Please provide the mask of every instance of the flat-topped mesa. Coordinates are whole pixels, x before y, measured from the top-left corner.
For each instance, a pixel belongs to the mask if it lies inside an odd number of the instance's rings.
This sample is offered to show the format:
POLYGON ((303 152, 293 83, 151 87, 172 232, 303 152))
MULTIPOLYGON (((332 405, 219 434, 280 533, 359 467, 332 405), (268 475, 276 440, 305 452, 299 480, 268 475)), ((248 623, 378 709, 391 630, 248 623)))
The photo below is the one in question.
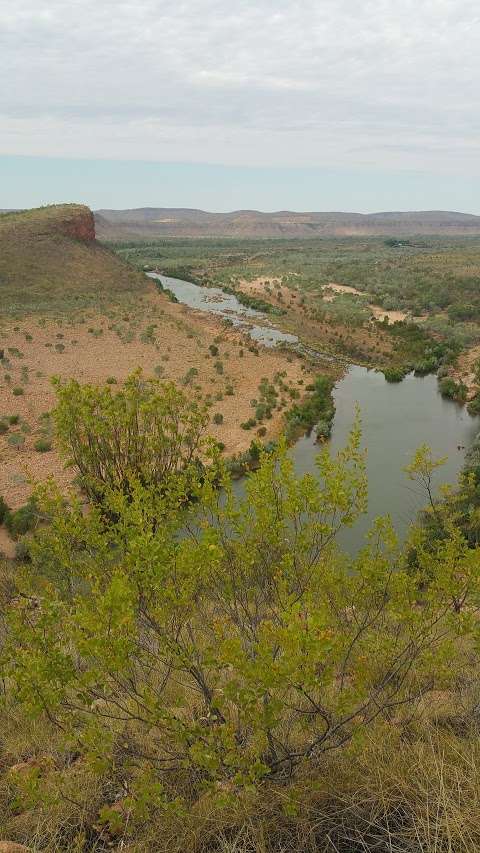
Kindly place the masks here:
POLYGON ((32 209, 3 212, 0 216, 0 237, 9 234, 11 240, 26 239, 35 239, 43 236, 60 235, 91 244, 95 239, 95 223, 93 213, 86 205, 70 203, 51 205, 32 209))
POLYGON ((150 285, 143 275, 96 241, 93 214, 87 206, 76 204, 58 204, 35 209, 0 213, 0 307, 2 316, 28 316, 34 313, 69 313, 87 305, 98 311, 99 300, 119 300, 119 294, 138 294, 146 291, 150 285))

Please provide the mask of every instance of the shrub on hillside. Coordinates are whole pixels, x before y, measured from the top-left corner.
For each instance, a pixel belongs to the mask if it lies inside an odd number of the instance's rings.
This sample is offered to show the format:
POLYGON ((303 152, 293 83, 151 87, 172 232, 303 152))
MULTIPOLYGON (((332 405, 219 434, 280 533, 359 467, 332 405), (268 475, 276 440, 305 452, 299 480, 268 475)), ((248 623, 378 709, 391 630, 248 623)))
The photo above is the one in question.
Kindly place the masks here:
POLYGON ((4 523, 8 513, 9 513, 9 508, 3 496, 0 496, 0 524, 4 523))
POLYGON ((12 537, 16 538, 34 529, 38 525, 39 517, 37 502, 33 496, 25 504, 15 511, 9 511, 5 514, 4 523, 12 537))
POLYGON ((52 443, 50 439, 46 438, 39 438, 34 444, 34 449, 38 452, 44 453, 49 452, 52 448, 52 443))
POLYGON ((154 379, 144 379, 139 371, 131 375, 119 390, 108 386, 82 385, 75 380, 64 383, 56 381, 58 404, 54 412, 59 442, 70 461, 79 471, 83 488, 92 500, 101 500, 107 489, 117 489, 129 495, 134 482, 159 486, 173 473, 184 473, 200 464, 201 456, 208 450, 204 432, 208 419, 205 409, 193 403, 171 383, 162 383, 154 379))

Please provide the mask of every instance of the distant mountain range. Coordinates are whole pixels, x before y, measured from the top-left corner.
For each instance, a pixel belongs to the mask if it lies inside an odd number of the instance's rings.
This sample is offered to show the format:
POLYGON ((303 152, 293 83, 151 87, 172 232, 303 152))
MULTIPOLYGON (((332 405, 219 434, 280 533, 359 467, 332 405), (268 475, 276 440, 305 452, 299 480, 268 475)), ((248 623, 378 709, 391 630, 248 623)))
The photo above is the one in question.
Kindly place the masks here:
POLYGON ((419 235, 480 235, 480 216, 448 211, 384 212, 365 214, 342 212, 299 212, 283 211, 268 213, 252 210, 242 210, 229 213, 212 213, 197 209, 177 208, 141 208, 128 210, 112 210, 104 209, 95 211, 96 234, 99 239, 114 241, 141 241, 169 236, 202 237, 291 237, 340 236, 390 236, 395 237, 419 235))

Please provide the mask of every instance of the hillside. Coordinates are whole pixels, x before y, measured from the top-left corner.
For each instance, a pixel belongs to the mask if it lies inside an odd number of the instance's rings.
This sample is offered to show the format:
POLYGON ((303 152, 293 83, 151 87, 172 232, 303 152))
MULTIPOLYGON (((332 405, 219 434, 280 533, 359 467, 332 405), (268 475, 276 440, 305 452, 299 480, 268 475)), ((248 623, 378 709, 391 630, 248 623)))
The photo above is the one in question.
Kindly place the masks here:
MULTIPOLYGON (((0 494, 13 509, 25 501, 31 491, 30 477, 43 479, 52 473, 65 488, 71 480, 71 472, 66 472, 56 449, 52 420, 48 414, 56 404, 52 377, 120 386, 134 370, 141 369, 145 375, 172 381, 213 410, 209 432, 220 441, 229 455, 247 452, 253 434, 240 426, 252 416, 251 401, 259 395, 259 383, 264 376, 273 384, 281 376, 284 387, 298 395, 297 386, 309 381, 305 363, 278 351, 256 349, 240 330, 225 326, 221 320, 201 314, 171 300, 148 278, 96 241, 93 216, 88 208, 77 205, 64 205, 23 212, 11 212, 0 217, 0 494)), ((272 438, 283 426, 284 411, 279 408, 268 420, 264 433, 272 438)), ((2 541, 0 529, 0 553, 13 545, 2 541)))
POLYGON ((132 270, 120 259, 96 241, 93 215, 89 208, 79 205, 59 205, 19 212, 0 214, 0 295, 2 315, 16 316, 34 312, 59 313, 85 307, 93 307, 115 295, 132 293, 145 286, 143 277, 132 270))
POLYGON ((211 213, 200 210, 179 208, 142 208, 131 210, 100 210, 95 212, 96 229, 99 239, 110 241, 140 241, 169 236, 202 237, 259 237, 371 236, 442 235, 480 235, 480 216, 446 211, 390 212, 367 214, 336 212, 307 212, 303 213, 286 211, 267 213, 251 210, 236 211, 229 213, 211 213))

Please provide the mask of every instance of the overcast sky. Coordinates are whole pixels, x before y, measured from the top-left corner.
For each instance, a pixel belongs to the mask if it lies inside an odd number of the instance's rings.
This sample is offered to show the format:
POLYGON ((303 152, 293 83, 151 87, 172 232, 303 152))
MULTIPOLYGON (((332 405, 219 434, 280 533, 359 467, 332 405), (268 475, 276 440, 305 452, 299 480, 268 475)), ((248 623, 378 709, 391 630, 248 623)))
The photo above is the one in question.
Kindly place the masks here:
MULTIPOLYGON (((245 176, 258 175, 251 188, 252 206, 278 207, 273 187, 284 172, 287 181, 283 207, 312 207, 311 185, 304 180, 306 192, 296 194, 288 176, 297 168, 309 171, 318 185, 318 209, 348 207, 380 209, 391 196, 391 207, 418 207, 425 187, 425 207, 462 207, 480 213, 480 5, 477 0, 240 0, 136 0, 132 2, 101 0, 8 0, 0 4, 0 154, 39 158, 28 164, 33 203, 37 203, 44 159, 131 161, 123 204, 116 185, 98 172, 97 196, 88 200, 96 206, 142 204, 141 192, 150 196, 144 203, 176 204, 172 194, 152 202, 151 191, 159 192, 166 163, 199 164, 190 170, 191 206, 204 206, 218 198, 217 207, 246 206, 239 169, 208 171, 219 182, 210 198, 202 188, 207 171, 201 164, 243 168, 245 176), (135 184, 136 160, 162 164, 157 181, 135 184), (333 187, 322 197, 321 177, 339 176, 338 205, 333 187), (412 205, 403 201, 401 174, 412 183, 412 205), (371 180, 373 195, 359 190, 371 180), (33 183, 30 171, 36 162, 39 170, 33 183), (415 174, 421 197, 415 195, 415 174), (346 187, 352 186, 351 205, 346 187)), ((23 159, 5 160, 2 167, 17 179, 19 197, 27 191, 23 159)), ((82 191, 82 182, 74 169, 69 177, 58 160, 66 196, 82 191)), ((14 204, 10 191, 4 199, 0 192, 0 207, 14 204)), ((180 181, 178 204, 185 204, 185 194, 180 181)))

